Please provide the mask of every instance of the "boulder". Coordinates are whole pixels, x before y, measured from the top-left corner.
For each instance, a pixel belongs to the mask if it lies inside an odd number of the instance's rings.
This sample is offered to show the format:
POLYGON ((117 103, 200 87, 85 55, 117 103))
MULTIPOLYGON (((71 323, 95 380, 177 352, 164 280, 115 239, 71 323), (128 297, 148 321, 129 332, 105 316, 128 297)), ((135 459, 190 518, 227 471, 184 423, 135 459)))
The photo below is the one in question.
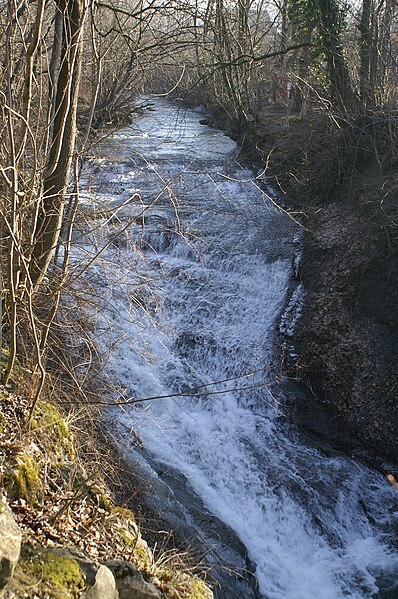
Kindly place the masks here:
POLYGON ((94 584, 81 596, 81 599, 118 599, 119 595, 117 590, 114 576, 110 569, 104 565, 100 565, 95 574, 94 584))
POLYGON ((120 560, 118 560, 105 562, 105 565, 112 571, 115 578, 117 589, 119 593, 119 599, 161 599, 162 595, 158 589, 152 584, 146 581, 141 573, 136 569, 132 563, 120 560))
POLYGON ((20 555, 22 535, 21 531, 14 519, 11 509, 4 503, 0 501, 0 595, 4 588, 11 579, 20 555))
MULTIPOLYGON (((83 577, 87 590, 80 595, 81 599, 118 599, 118 594, 114 577, 110 569, 86 557, 77 550, 73 549, 55 548, 47 551, 46 553, 60 559, 73 561, 77 564, 80 570, 80 576, 83 577)), ((56 559, 54 563, 56 567, 56 559)))

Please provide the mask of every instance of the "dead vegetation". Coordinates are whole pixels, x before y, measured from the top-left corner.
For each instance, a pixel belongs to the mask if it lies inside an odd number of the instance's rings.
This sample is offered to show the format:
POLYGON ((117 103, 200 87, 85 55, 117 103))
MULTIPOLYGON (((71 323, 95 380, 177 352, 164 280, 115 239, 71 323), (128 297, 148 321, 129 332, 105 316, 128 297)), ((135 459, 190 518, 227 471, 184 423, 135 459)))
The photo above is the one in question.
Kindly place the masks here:
MULTIPOLYGON (((124 488, 125 502, 120 506, 115 501, 115 492, 110 490, 109 481, 125 483, 120 463, 99 438, 99 434, 87 433, 89 420, 95 421, 93 413, 83 407, 77 408, 63 416, 53 403, 43 400, 38 401, 29 429, 26 425, 29 415, 29 400, 2 387, 1 394, 0 423, 1 485, 23 534, 24 553, 35 559, 47 548, 68 547, 95 561, 121 560, 130 562, 168 598, 205 597, 209 592, 200 578, 196 575, 188 554, 171 547, 167 542, 171 533, 163 533, 163 540, 152 551, 142 537, 139 523, 128 506, 129 492, 124 488)), ((35 596, 40 586, 37 579, 30 590, 24 577, 29 570, 22 560, 11 588, 15 597, 35 596)), ((142 492, 131 479, 129 485, 130 494, 142 492)), ((57 597, 49 578, 46 590, 50 597, 57 597)))

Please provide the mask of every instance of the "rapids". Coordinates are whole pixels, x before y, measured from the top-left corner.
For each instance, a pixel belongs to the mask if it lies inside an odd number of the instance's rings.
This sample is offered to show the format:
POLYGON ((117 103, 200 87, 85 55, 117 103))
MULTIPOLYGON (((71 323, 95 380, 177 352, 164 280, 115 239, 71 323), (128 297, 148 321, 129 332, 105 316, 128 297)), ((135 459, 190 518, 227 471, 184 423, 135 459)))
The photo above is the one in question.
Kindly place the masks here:
POLYGON ((202 124, 205 114, 200 110, 185 110, 160 98, 152 100, 140 119, 101 143, 100 154, 83 178, 82 209, 96 211, 97 225, 92 232, 85 231, 84 242, 75 255, 76 269, 107 242, 99 260, 84 275, 97 296, 95 341, 107 356, 105 371, 128 399, 163 397, 120 408, 110 408, 113 433, 119 436, 121 448, 152 481, 153 503, 173 525, 200 537, 209 563, 238 567, 240 554, 242 569, 253 567, 259 585, 221 580, 217 597, 261 597, 272 599, 398 598, 398 557, 394 538, 398 525, 398 493, 387 485, 382 475, 359 462, 304 442, 291 419, 292 388, 281 365, 282 332, 291 332, 306 296, 294 277, 294 257, 299 253, 300 231, 296 224, 273 206, 273 192, 248 168, 238 164, 236 144, 221 132, 202 124), (142 449, 133 442, 139 437, 142 449))

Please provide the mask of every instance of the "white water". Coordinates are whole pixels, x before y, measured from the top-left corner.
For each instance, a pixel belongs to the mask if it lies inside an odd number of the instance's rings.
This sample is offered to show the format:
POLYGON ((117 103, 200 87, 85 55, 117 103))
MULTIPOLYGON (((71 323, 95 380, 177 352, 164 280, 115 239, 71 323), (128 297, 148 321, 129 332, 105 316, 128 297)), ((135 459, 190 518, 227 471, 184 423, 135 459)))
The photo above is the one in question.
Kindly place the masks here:
MULTIPOLYGON (((119 222, 112 221, 97 234, 97 244, 120 229, 145 206, 145 222, 134 225, 103 253, 101 262, 87 273, 104 304, 97 321, 98 344, 103 348, 116 340, 106 366, 107 374, 124 388, 125 397, 141 398, 188 392, 195 388, 200 397, 173 397, 142 404, 139 410, 131 407, 113 414, 121 427, 133 428, 156 463, 174 467, 185 475, 191 488, 203 501, 207 508, 236 532, 255 563, 261 593, 269 599, 320 599, 398 597, 398 585, 387 594, 398 573, 398 555, 389 545, 391 532, 398 523, 398 494, 386 484, 382 476, 359 463, 339 456, 329 457, 303 443, 284 415, 284 385, 275 385, 275 337, 282 309, 294 293, 280 330, 289 332, 299 314, 302 292, 292 289, 292 259, 296 249, 293 240, 295 230, 288 218, 276 212, 252 179, 252 173, 235 164, 236 145, 221 133, 199 124, 201 113, 180 110, 161 100, 154 100, 154 110, 107 142, 92 178, 91 198, 112 208, 136 193, 135 200, 118 213, 119 222), (206 391, 225 392, 202 397, 206 391)), ((95 244, 86 246, 85 251, 90 255, 95 244)))

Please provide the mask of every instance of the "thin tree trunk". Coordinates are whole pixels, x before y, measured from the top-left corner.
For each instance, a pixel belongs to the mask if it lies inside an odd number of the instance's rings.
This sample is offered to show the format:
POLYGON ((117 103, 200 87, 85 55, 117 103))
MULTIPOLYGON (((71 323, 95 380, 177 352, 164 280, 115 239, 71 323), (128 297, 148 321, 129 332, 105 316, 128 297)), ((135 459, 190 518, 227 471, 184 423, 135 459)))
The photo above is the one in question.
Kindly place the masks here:
POLYGON ((43 188, 43 195, 42 204, 38 220, 32 256, 32 263, 31 274, 33 286, 37 291, 47 271, 56 247, 61 228, 67 188, 76 136, 76 120, 78 93, 81 69, 82 55, 83 27, 86 13, 84 0, 57 0, 57 8, 64 15, 62 46, 60 61, 60 67, 56 87, 55 114, 51 148, 43 188))
POLYGON ((61 55, 62 41, 63 16, 57 6, 55 13, 54 20, 54 35, 49 70, 49 90, 48 94, 49 98, 49 114, 48 121, 50 126, 55 116, 56 100, 56 85, 61 55))
POLYGON ((386 84, 387 84, 388 69, 394 62, 391 55, 392 49, 392 27, 395 21, 394 18, 397 6, 395 0, 386 0, 385 4, 384 13, 381 22, 379 40, 380 51, 379 52, 379 87, 383 94, 380 100, 382 103, 389 100, 389 94, 390 90, 386 84))
POLYGON ((371 12, 372 0, 363 0, 361 18, 359 26, 360 34, 360 66, 359 70, 360 86, 360 98, 362 107, 367 107, 371 102, 373 95, 370 85, 369 77, 370 71, 370 62, 372 39, 370 20, 371 12))
POLYGON ((17 348, 17 306, 16 291, 18 286, 19 274, 19 259, 16 245, 16 241, 18 202, 18 176, 14 124, 12 108, 13 104, 12 67, 12 45, 14 8, 10 0, 7 7, 9 24, 7 29, 6 40, 7 88, 7 123, 8 149, 10 160, 10 184, 8 192, 9 208, 9 223, 5 217, 5 222, 8 222, 7 231, 8 242, 7 277, 6 276, 9 307, 9 338, 10 352, 3 377, 2 384, 6 385, 9 381, 16 358, 17 348))

